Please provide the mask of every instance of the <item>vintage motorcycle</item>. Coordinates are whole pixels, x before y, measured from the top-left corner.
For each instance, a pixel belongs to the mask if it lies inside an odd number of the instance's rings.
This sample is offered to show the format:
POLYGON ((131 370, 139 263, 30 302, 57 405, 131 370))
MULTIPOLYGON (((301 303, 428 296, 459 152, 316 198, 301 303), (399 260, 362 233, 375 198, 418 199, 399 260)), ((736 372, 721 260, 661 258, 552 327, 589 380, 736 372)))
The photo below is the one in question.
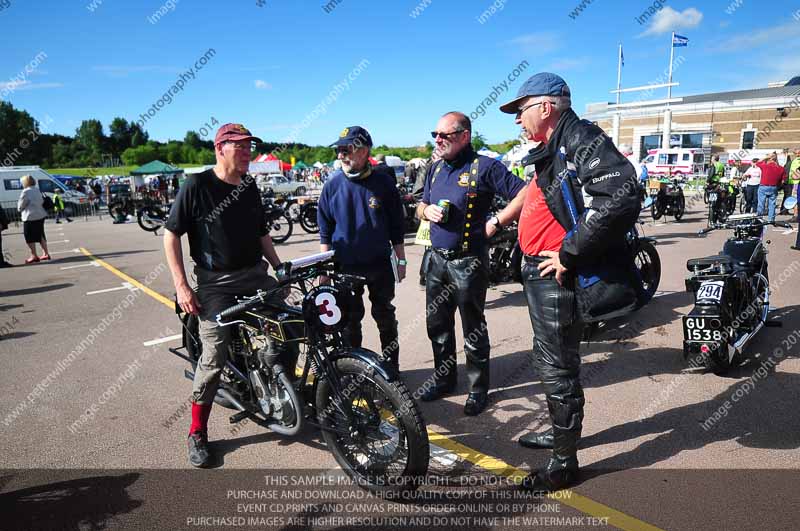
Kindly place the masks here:
MULTIPOLYGON (((708 198, 708 207, 707 226, 711 227, 720 223, 724 223, 728 217, 736 211, 736 200, 739 195, 745 195, 739 193, 739 188, 731 183, 730 179, 721 179, 718 183, 711 184, 706 187, 706 191, 708 198)), ((743 210, 743 203, 739 210, 743 210)))
POLYGON ((677 178, 671 179, 651 179, 649 182, 649 195, 653 198, 650 204, 651 214, 654 220, 658 220, 664 215, 671 215, 678 221, 682 218, 685 212, 685 199, 682 182, 677 178))
POLYGON ((414 198, 411 192, 411 188, 403 184, 399 184, 397 187, 400 194, 405 216, 405 232, 415 232, 418 230, 420 221, 416 216, 416 210, 417 202, 414 198))
POLYGON ((291 196, 284 199, 282 203, 284 209, 287 217, 294 223, 298 223, 305 232, 314 234, 319 232, 317 216, 318 200, 307 197, 297 197, 291 196))
POLYGON ((770 225, 791 228, 787 223, 769 222, 755 214, 737 214, 698 232, 700 236, 719 229, 733 230, 733 237, 727 239, 720 254, 712 256, 687 260, 688 276, 685 281, 686 289, 694 294, 695 301, 694 308, 682 319, 684 340, 683 345, 684 357, 695 365, 708 367, 716 374, 723 374, 744 361, 744 350, 748 342, 766 325, 773 324, 768 321, 770 293, 767 251, 764 241, 766 228, 770 225))
POLYGON ((261 195, 265 219, 271 238, 274 243, 282 243, 288 240, 293 231, 293 225, 292 221, 286 213, 284 207, 277 203, 272 192, 268 192, 261 195))
POLYGON ((157 235, 157 231, 165 225, 172 205, 167 206, 150 204, 139 208, 136 213, 138 225, 144 230, 148 232, 152 232, 157 235))
MULTIPOLYGON (((283 263, 277 272, 279 281, 274 289, 247 297, 215 316, 219 326, 230 327, 233 341, 216 399, 222 405, 239 411, 229 418, 232 424, 248 419, 281 435, 295 436, 305 424, 319 428, 327 446, 341 467, 359 486, 380 494, 390 494, 416 488, 427 472, 430 451, 426 425, 416 404, 394 367, 369 350, 349 347, 344 336, 353 289, 364 282, 363 278, 338 272, 333 261, 334 252, 330 251, 283 263), (333 280, 331 285, 313 285, 322 274, 333 280), (285 299, 274 295, 290 288, 293 293, 285 299), (299 354, 304 358, 303 364, 296 364, 299 354), (302 373, 295 369, 302 365, 302 373)), ((197 331, 198 324, 196 316, 182 314, 183 346, 169 350, 196 367, 202 348, 197 331)), ((193 380, 194 374, 187 370, 185 376, 193 380)))
POLYGON ((501 229, 489 240, 489 280, 491 285, 507 282, 522 282, 521 266, 523 254, 519 245, 517 221, 501 229))

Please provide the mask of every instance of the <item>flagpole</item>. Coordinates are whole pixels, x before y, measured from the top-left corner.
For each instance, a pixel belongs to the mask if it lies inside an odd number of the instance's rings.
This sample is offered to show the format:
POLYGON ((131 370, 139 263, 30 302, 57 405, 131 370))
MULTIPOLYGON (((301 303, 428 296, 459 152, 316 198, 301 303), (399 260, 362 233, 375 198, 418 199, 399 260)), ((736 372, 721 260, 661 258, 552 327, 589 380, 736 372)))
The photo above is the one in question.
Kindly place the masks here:
MULTIPOLYGON (((669 82, 668 91, 668 97, 667 95, 668 100, 671 99, 672 85, 673 66, 674 56, 674 47, 675 33, 673 30, 670 45, 670 50, 669 75, 668 84, 669 82)), ((669 105, 669 103, 666 104, 669 105)))
POLYGON ((619 105, 621 100, 621 82, 622 60, 622 45, 620 42, 619 46, 618 59, 618 72, 617 87, 616 104, 619 105))

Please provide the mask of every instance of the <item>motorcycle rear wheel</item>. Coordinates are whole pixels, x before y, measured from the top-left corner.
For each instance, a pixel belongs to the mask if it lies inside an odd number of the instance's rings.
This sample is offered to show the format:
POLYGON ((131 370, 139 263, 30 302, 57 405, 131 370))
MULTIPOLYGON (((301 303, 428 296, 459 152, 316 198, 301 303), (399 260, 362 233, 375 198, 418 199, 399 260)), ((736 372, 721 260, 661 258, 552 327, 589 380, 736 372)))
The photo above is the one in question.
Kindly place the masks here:
POLYGON ((299 216, 299 222, 302 229, 306 232, 312 234, 319 233, 319 227, 317 217, 317 208, 316 204, 310 204, 303 208, 299 216))
POLYGON ((399 380, 389 382, 362 360, 341 358, 335 361, 343 396, 340 408, 349 407, 356 419, 357 425, 353 427, 337 406, 332 387, 327 379, 320 380, 316 394, 317 415, 326 444, 343 470, 361 487, 379 495, 389 495, 414 490, 419 486, 427 471, 430 451, 426 427, 418 408, 405 384, 399 380))
POLYGON ((137 222, 142 229, 148 232, 154 232, 163 227, 166 221, 166 214, 160 207, 154 206, 145 206, 137 212, 137 222))
POLYGON ((269 233, 273 242, 278 243, 282 243, 288 240, 293 231, 293 225, 291 220, 284 214, 268 222, 269 233))
POLYGON ((648 241, 641 241, 639 250, 635 258, 635 264, 640 273, 643 284, 643 299, 639 305, 643 305, 650 301, 657 291, 660 282, 661 272, 661 266, 660 257, 654 245, 648 241))

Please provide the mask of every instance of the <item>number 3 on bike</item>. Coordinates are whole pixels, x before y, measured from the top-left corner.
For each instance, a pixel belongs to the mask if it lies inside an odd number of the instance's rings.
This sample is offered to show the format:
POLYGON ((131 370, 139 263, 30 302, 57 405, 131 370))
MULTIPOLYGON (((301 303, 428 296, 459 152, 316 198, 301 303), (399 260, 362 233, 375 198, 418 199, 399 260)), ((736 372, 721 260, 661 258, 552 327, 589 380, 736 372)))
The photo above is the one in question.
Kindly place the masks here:
MULTIPOLYGON (((231 424, 248 419, 279 434, 295 436, 305 424, 320 429, 326 444, 339 465, 359 485, 374 492, 387 494, 417 488, 428 470, 429 445, 426 427, 415 401, 391 364, 372 351, 349 347, 343 335, 353 290, 364 278, 337 272, 333 259, 334 252, 330 251, 286 263, 278 273, 279 283, 269 292, 260 292, 217 314, 216 319, 218 326, 232 327, 233 343, 223 374, 216 402, 239 411, 230 418, 231 424), (294 305, 275 294, 288 291, 297 296, 294 305), (300 373, 294 366, 302 349, 305 360, 300 373), (330 278, 333 284, 315 286, 314 281, 323 276, 330 278)), ((197 334, 197 319, 186 313, 183 318, 185 356, 180 349, 169 349, 196 367, 201 347, 197 334)))

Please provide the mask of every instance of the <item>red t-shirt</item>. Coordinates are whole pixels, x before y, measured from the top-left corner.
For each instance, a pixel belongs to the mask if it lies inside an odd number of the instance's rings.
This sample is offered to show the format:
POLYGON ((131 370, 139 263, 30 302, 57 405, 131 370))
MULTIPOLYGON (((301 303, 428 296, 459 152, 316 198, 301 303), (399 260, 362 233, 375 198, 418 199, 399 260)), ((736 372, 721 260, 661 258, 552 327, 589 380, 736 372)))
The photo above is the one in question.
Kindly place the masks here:
POLYGON ((546 204, 543 195, 536 182, 534 177, 529 183, 523 208, 520 215, 518 231, 520 246, 525 255, 538 255, 543 251, 559 252, 566 233, 564 229, 553 216, 546 204))
POLYGON ((779 186, 785 178, 785 169, 776 163, 759 162, 755 165, 762 170, 761 185, 764 186, 779 186))

